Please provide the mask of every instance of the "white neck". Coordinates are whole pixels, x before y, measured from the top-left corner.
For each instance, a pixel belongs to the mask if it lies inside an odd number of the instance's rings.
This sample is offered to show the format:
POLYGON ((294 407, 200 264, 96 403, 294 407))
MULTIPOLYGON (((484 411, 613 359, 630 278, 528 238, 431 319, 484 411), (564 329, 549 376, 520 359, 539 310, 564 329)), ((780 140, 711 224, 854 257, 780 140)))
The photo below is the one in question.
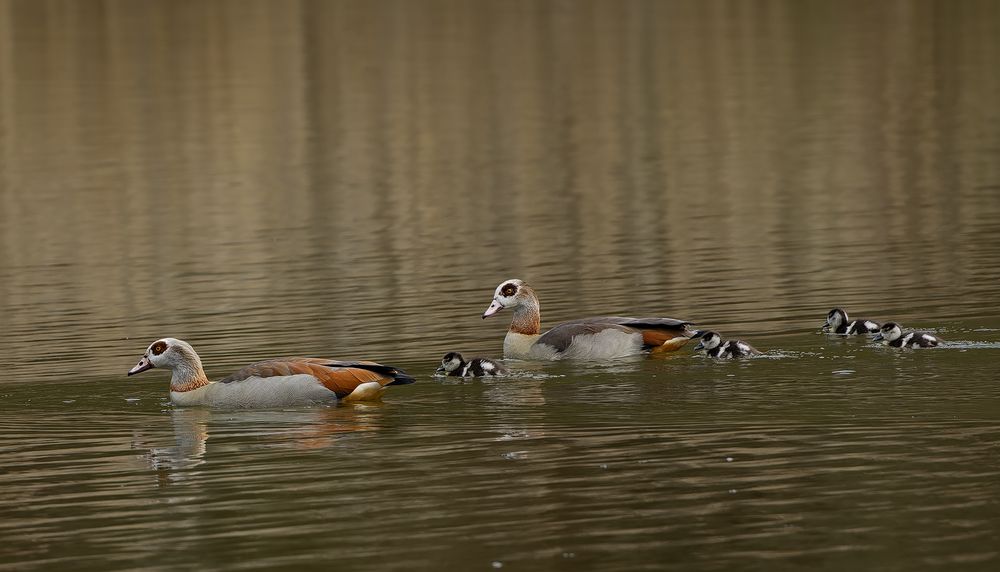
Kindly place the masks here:
POLYGON ((170 389, 175 392, 180 392, 189 391, 210 384, 204 371, 199 357, 196 355, 185 355, 185 358, 173 366, 170 389))

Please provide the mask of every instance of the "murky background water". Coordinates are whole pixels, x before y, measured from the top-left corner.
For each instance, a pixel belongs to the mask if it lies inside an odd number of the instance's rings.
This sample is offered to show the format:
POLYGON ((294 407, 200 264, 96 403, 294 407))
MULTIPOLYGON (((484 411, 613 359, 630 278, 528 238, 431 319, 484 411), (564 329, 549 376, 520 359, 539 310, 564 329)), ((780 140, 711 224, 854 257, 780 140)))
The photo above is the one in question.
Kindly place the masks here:
POLYGON ((995 569, 1000 559, 1000 309, 1000 5, 994 2, 341 2, 94 2, 0 0, 0 358, 0 569, 243 568, 328 564, 351 570, 474 569, 995 569), (456 383, 431 376, 445 350, 498 356, 509 315, 480 320, 497 283, 523 277, 540 291, 544 325, 595 313, 684 317, 753 342, 767 357, 740 363, 715 363, 689 354, 600 365, 519 363, 512 379, 456 383), (192 341, 213 378, 260 358, 296 354, 375 359, 407 368, 420 383, 390 389, 383 404, 272 411, 180 410, 169 406, 165 374, 124 377, 149 342, 167 334, 192 341), (815 333, 834 304, 863 316, 929 329, 950 342, 940 350, 898 352, 815 333))

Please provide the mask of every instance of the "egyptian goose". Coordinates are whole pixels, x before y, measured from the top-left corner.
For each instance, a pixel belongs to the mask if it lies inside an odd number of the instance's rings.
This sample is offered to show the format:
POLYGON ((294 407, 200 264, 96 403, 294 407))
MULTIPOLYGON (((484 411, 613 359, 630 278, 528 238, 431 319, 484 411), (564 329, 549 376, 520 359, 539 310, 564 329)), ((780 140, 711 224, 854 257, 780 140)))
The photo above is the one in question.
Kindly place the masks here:
POLYGON ((826 322, 822 327, 822 331, 827 332, 844 335, 853 335, 874 333, 879 331, 880 325, 874 321, 862 319, 849 320, 847 312, 840 308, 834 308, 827 315, 826 322))
POLYGON ((935 347, 939 345, 941 340, 935 336, 925 332, 903 332, 899 324, 892 322, 886 322, 877 335, 873 337, 873 341, 879 341, 888 346, 899 348, 935 347))
POLYGON ((442 357, 441 364, 436 371, 438 373, 443 373, 448 376, 463 377, 479 377, 503 375, 507 374, 508 370, 503 366, 494 360, 487 358, 475 357, 466 362, 461 353, 455 352, 449 352, 442 357))
POLYGON ((275 407, 335 402, 339 399, 356 401, 380 399, 385 386, 411 383, 416 381, 403 371, 393 367, 366 361, 344 361, 316 358, 281 358, 254 363, 217 382, 210 382, 204 372, 200 358, 190 344, 174 338, 163 338, 152 343, 137 364, 126 375, 131 376, 155 367, 167 368, 172 371, 170 396, 173 403, 180 406, 205 405, 219 407, 275 407))
POLYGON ((700 343, 694 348, 695 351, 704 350, 705 354, 714 358, 732 358, 749 357, 762 354, 761 352, 747 343, 741 340, 735 340, 723 341, 719 333, 712 331, 707 331, 702 334, 700 343))
POLYGON ((511 324, 504 340, 504 356, 509 358, 553 360, 566 359, 609 359, 638 354, 649 349, 656 352, 677 350, 698 333, 690 322, 668 318, 594 317, 565 322, 557 325, 543 334, 540 330, 540 310, 538 298, 532 288, 519 279, 509 279, 497 286, 492 303, 482 315, 484 319, 504 309, 511 309, 513 313, 511 324))

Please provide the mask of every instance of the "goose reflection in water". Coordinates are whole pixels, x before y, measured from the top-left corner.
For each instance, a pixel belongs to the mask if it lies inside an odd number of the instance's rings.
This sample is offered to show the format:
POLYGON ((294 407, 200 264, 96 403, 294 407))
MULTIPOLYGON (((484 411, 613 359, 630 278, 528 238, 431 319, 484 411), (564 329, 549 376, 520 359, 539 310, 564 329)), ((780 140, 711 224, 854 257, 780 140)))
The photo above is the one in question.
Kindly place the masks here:
POLYGON ((157 474, 157 485, 163 486, 183 480, 192 475, 190 471, 203 463, 208 435, 208 422, 211 417, 211 412, 204 409, 179 409, 171 411, 171 423, 173 427, 174 444, 167 446, 153 446, 160 439, 159 435, 148 435, 141 429, 134 430, 131 445, 132 449, 145 452, 142 457, 147 465, 157 474))
POLYGON ((134 434, 131 446, 136 450, 144 450, 144 461, 157 475, 158 486, 162 486, 196 479, 199 475, 198 469, 214 452, 235 450, 248 451, 246 440, 250 438, 255 449, 279 447, 301 450, 315 450, 335 447, 343 437, 371 434, 381 429, 382 403, 367 403, 297 410, 243 410, 223 411, 204 408, 180 408, 170 411, 174 442, 166 446, 156 446, 156 442, 163 438, 159 435, 148 435, 138 429, 134 434))

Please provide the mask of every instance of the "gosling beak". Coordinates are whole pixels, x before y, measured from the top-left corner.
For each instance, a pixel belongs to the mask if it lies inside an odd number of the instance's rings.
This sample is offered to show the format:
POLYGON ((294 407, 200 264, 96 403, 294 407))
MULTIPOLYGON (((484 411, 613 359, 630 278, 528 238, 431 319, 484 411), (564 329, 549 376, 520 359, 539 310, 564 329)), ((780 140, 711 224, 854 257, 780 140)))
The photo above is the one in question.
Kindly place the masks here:
POLYGON ((147 357, 143 356, 135 366, 127 372, 127 376, 131 376, 142 372, 155 367, 147 357))
POLYGON ((703 341, 699 341, 699 342, 693 349, 693 351, 696 351, 704 349, 704 345, 703 341))
POLYGON ((882 341, 885 339, 884 338, 881 332, 879 332, 871 339, 874 341, 882 341))
POLYGON ((494 314, 505 307, 495 298, 482 316, 483 319, 494 314))
POLYGON ((440 365, 435 371, 435 373, 443 373, 446 371, 444 365, 440 365))
POLYGON ((829 332, 831 328, 830 324, 829 323, 825 323, 821 328, 821 331, 824 332, 829 332))

